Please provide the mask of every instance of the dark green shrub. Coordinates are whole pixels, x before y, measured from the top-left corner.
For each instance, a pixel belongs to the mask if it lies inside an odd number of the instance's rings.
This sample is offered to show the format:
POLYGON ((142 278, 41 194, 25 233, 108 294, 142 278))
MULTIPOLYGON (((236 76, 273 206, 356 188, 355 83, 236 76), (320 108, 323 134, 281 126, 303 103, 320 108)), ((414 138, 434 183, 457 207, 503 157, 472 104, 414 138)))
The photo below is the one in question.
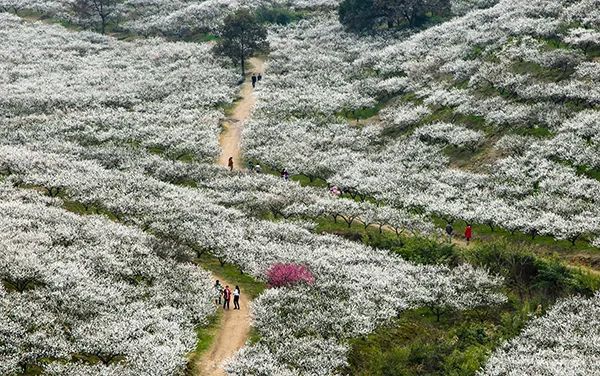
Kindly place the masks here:
POLYGON ((283 7, 262 7, 257 10, 256 15, 259 22, 262 23, 286 25, 299 20, 303 18, 303 14, 283 7))
POLYGON ((394 248, 394 251, 407 260, 421 264, 441 264, 453 266, 456 266, 459 262, 460 257, 455 247, 448 243, 440 243, 434 240, 423 238, 408 238, 400 248, 394 248))

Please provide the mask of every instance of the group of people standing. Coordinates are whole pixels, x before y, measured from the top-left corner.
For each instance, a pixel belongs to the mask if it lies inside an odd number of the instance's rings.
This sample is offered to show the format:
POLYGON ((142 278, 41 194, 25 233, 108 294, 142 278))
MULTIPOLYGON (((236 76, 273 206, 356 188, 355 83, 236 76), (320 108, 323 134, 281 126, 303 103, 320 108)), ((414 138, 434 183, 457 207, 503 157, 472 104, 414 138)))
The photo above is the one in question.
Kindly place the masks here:
POLYGON ((215 303, 221 306, 221 301, 223 298, 223 309, 230 310, 230 304, 231 298, 233 295, 234 311, 235 309, 239 310, 240 308, 239 302, 240 296, 240 288, 236 285, 233 292, 227 284, 224 289, 219 280, 216 280, 214 287, 215 303))
MULTIPOLYGON (((248 171, 251 172, 260 173, 262 172, 262 168, 259 163, 255 165, 251 162, 253 161, 248 161, 247 166, 248 171)), ((284 168, 280 173, 281 178, 286 181, 289 181, 290 177, 288 170, 284 168)), ((228 162, 228 167, 232 172, 234 168, 234 162, 233 157, 229 157, 228 162)))
MULTIPOLYGON (((248 171, 259 173, 263 172, 262 171, 262 169, 260 165, 259 164, 253 165, 251 161, 248 161, 248 171)), ((228 162, 228 167, 232 172, 234 169, 234 161, 233 157, 229 157, 228 162)))
MULTIPOLYGON (((469 244, 473 233, 471 224, 467 224, 466 228, 465 229, 464 236, 467 243, 468 244, 469 244)), ((451 223, 447 223, 445 230, 448 238, 448 242, 450 243, 452 242, 452 238, 454 234, 454 230, 451 223)))

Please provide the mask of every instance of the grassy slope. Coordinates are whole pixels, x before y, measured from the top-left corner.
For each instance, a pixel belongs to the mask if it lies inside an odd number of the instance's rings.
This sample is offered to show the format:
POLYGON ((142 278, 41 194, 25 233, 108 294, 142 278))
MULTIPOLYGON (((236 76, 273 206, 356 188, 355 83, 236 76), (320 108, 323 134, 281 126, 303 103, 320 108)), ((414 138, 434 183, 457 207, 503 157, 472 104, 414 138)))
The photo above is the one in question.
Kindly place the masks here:
POLYGON ((433 240, 400 237, 385 231, 381 234, 374 228, 366 228, 359 224, 348 225, 323 218, 318 224, 317 231, 336 234, 340 236, 394 252, 411 261, 426 264, 440 264, 454 265, 461 262, 468 262, 504 276, 506 280, 504 291, 509 299, 503 306, 459 312, 445 312, 439 320, 429 309, 423 308, 406 311, 370 335, 350 341, 349 366, 343 371, 356 375, 474 375, 494 349, 506 340, 517 336, 529 319, 542 313, 560 297, 579 293, 588 294, 600 288, 600 274, 567 267, 557 258, 536 256, 527 250, 508 245, 504 242, 487 243, 482 242, 464 246, 462 242, 450 245, 433 240), (526 283, 520 285, 518 277, 527 275, 526 283))

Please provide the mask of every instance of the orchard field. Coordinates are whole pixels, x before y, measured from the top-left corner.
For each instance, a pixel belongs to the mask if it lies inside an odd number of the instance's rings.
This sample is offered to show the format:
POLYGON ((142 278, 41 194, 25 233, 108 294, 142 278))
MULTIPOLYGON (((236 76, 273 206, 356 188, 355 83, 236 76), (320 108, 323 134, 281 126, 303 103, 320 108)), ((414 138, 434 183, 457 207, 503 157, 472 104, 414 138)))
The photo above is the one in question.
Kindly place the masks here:
POLYGON ((352 375, 600 375, 600 0, 0 0, 0 375, 253 375, 257 376, 352 375), (214 279, 241 286, 241 311, 225 310, 215 302, 214 279), (463 236, 468 225, 474 238, 463 236))

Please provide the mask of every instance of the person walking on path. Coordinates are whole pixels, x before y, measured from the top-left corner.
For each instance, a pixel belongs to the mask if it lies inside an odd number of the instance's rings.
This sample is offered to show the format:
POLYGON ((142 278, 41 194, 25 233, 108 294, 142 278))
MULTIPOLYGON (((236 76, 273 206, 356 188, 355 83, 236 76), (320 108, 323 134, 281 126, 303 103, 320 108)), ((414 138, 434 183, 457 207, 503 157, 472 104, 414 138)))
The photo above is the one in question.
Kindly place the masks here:
POLYGON ((223 292, 223 300, 224 298, 223 308, 229 310, 230 304, 231 295, 231 291, 228 284, 223 292))
POLYGON ((229 157, 228 164, 228 168, 229 166, 230 171, 233 171, 234 165, 233 157, 229 157))
POLYGON ((341 195, 341 191, 339 189, 336 185, 332 185, 329 190, 330 194, 336 197, 339 197, 341 195))
POLYGON ((472 237, 472 228, 470 224, 467 224, 467 226, 465 230, 465 238, 467 242, 468 245, 472 237))
POLYGON ((283 169, 281 173, 281 177, 286 181, 290 180, 289 179, 289 174, 287 170, 288 169, 283 169))
POLYGON ((447 223, 445 230, 448 238, 448 242, 451 243, 452 243, 452 236, 454 231, 452 226, 451 223, 447 223))
POLYGON ((214 289, 215 303, 219 305, 221 304, 221 297, 223 293, 223 288, 219 280, 216 280, 214 287, 213 286, 214 289))
POLYGON ((252 83, 252 87, 255 88, 256 86, 257 78, 256 74, 253 74, 251 78, 252 83))
POLYGON ((262 75, 263 74, 259 73, 258 72, 257 81, 261 81, 262 77, 262 75))
POLYGON ((261 173, 262 171, 262 169, 260 165, 258 164, 254 167, 254 171, 257 173, 261 173))
POLYGON ((240 291, 239 286, 236 285, 234 290, 233 293, 234 305, 234 309, 240 309, 239 301, 240 297, 240 291))

